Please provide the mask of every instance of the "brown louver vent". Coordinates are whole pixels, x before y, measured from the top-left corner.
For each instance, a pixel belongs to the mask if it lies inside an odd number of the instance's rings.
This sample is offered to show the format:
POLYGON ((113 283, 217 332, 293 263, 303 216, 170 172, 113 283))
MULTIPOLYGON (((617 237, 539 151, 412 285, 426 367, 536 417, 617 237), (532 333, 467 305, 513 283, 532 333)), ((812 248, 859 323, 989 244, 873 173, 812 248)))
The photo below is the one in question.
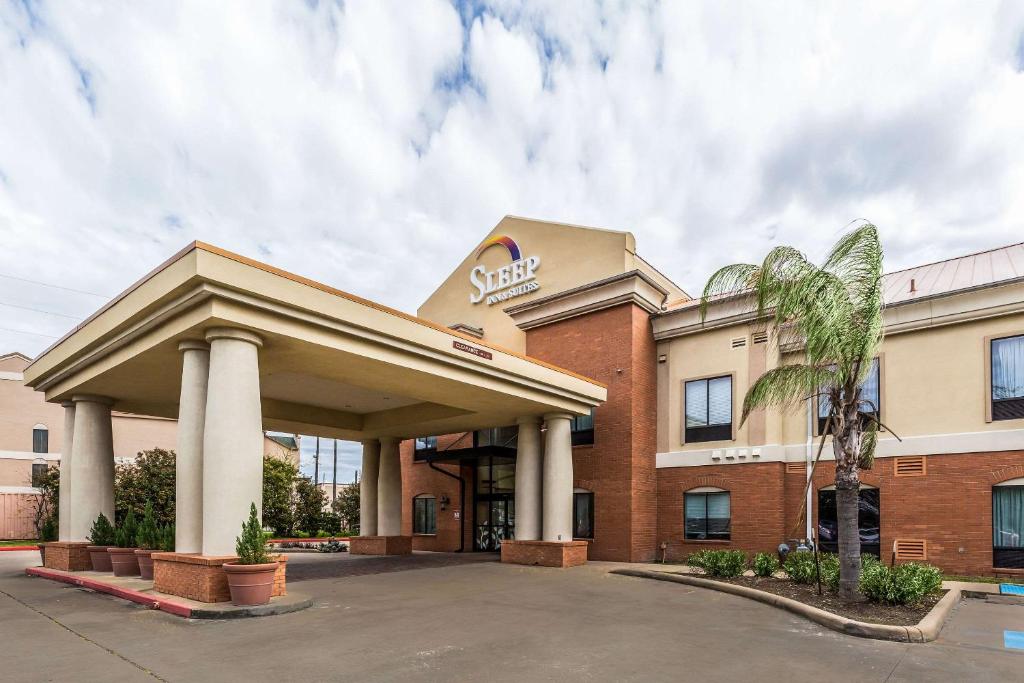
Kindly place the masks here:
POLYGON ((732 348, 736 348, 745 347, 747 343, 746 337, 739 338, 732 338, 731 343, 732 348))
POLYGON ((923 476, 927 475, 925 456, 908 456, 894 458, 894 475, 898 477, 923 476))
POLYGON ((894 554, 896 560, 911 561, 922 561, 927 560, 927 544, 926 540, 920 539, 896 539, 894 542, 894 554))
POLYGON ((785 470, 787 474, 806 474, 806 464, 802 462, 787 462, 785 470))
POLYGON ((753 334, 752 338, 753 344, 760 344, 767 343, 768 339, 768 335, 767 332, 759 332, 753 334))

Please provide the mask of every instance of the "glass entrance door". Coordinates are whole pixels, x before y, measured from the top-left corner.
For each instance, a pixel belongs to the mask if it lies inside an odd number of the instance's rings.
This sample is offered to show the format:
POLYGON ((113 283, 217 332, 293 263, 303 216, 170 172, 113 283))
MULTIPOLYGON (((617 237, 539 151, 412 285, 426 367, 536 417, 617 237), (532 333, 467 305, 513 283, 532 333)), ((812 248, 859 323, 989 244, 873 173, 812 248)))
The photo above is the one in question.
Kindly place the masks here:
POLYGON ((478 462, 476 477, 474 513, 474 550, 493 551, 499 550, 501 540, 514 538, 514 495, 515 463, 514 459, 497 456, 484 456, 478 462))

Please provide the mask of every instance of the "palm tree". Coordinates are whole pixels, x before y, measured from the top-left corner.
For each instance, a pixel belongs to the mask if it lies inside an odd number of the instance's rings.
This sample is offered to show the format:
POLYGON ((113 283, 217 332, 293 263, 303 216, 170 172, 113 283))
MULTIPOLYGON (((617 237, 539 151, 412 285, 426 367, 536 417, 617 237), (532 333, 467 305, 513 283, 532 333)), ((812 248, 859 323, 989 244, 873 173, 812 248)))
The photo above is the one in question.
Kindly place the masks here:
POLYGON ((780 350, 804 349, 803 363, 785 364, 767 371, 747 391, 743 405, 741 425, 752 411, 770 407, 793 410, 812 397, 818 397, 825 423, 821 442, 831 433, 834 452, 840 570, 840 598, 858 601, 861 564, 858 522, 859 470, 871 468, 879 427, 878 408, 862 395, 862 384, 870 371, 883 336, 881 279, 883 255, 876 226, 863 222, 837 242, 820 268, 794 248, 782 246, 772 249, 760 265, 738 264, 723 267, 712 276, 704 289, 700 306, 701 319, 705 320, 709 302, 723 298, 748 299, 759 320, 771 327, 780 350))

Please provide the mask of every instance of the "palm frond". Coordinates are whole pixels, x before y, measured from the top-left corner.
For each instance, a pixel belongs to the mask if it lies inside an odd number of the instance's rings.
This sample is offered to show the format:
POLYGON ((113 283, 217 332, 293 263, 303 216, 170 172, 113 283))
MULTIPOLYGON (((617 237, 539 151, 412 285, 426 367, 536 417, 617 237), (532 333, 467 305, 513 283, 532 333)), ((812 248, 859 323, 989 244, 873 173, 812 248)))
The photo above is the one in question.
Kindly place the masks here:
POLYGON ((701 320, 705 319, 709 303, 714 299, 724 296, 743 292, 752 288, 759 267, 752 264, 733 264, 719 269, 709 279, 702 293, 699 309, 701 320))
POLYGON ((770 369, 757 379, 747 392, 744 400, 740 426, 754 410, 770 407, 775 407, 784 409, 793 407, 805 400, 808 395, 818 392, 820 387, 827 386, 834 380, 834 373, 829 367, 796 364, 780 366, 770 369))

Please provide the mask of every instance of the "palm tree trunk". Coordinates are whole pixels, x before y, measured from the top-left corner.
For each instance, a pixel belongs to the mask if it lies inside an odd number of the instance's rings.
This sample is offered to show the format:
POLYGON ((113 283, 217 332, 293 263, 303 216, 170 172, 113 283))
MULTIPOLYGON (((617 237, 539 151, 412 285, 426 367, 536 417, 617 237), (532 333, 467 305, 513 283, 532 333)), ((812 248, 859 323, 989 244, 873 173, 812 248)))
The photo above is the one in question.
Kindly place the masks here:
POLYGON ((859 489, 860 485, 856 459, 850 456, 851 449, 843 447, 843 438, 852 436, 847 432, 834 441, 836 460, 835 484, 836 488, 838 551, 840 567, 839 598, 848 601, 859 601, 863 599, 859 589, 861 566, 859 526, 859 489))

